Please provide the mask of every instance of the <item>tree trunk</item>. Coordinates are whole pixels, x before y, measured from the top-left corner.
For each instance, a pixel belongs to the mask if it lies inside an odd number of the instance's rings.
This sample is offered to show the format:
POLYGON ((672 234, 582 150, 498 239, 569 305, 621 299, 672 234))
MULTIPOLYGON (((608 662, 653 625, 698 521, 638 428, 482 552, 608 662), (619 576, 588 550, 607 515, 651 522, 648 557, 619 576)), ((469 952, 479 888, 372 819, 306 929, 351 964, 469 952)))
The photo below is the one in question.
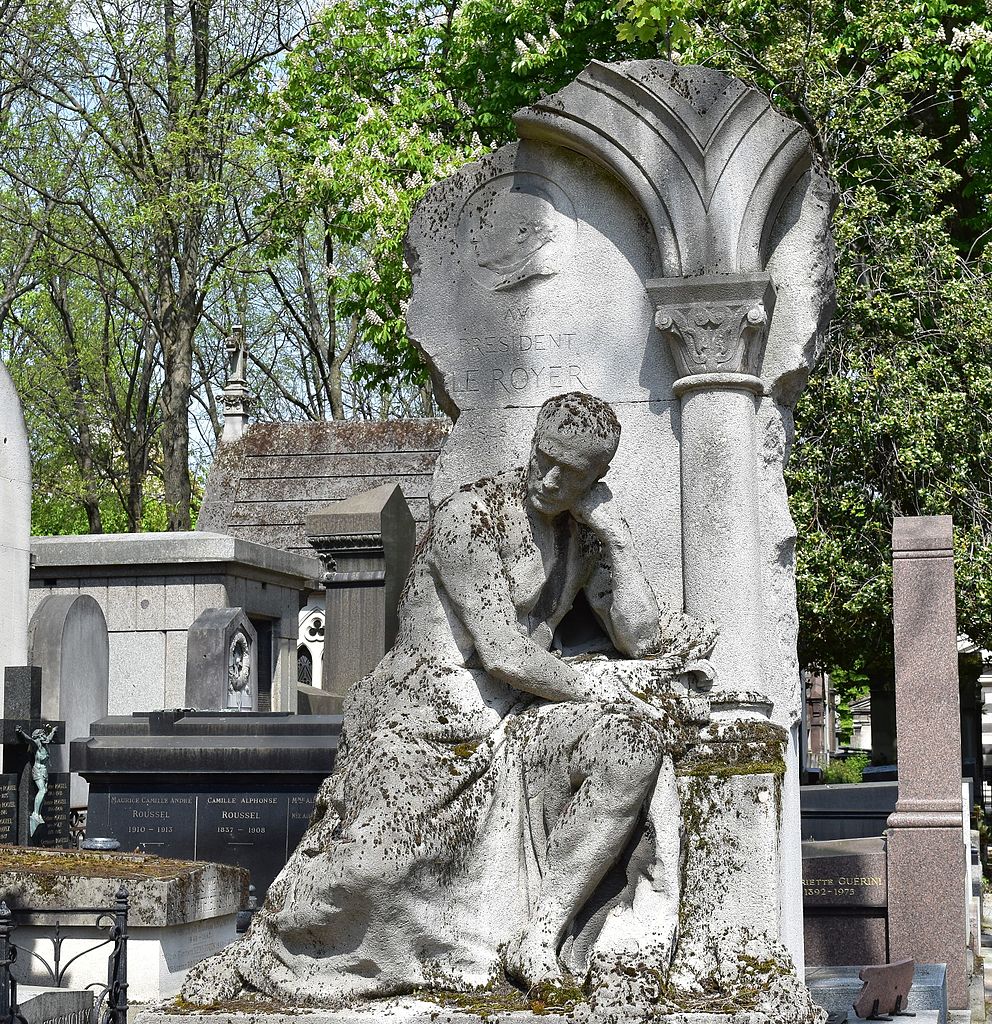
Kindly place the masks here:
POLYGON ((161 443, 162 451, 162 471, 167 511, 167 529, 171 531, 187 531, 191 525, 191 481, 189 469, 189 409, 191 394, 192 326, 183 318, 164 331, 162 339, 164 378, 160 399, 162 415, 161 443))

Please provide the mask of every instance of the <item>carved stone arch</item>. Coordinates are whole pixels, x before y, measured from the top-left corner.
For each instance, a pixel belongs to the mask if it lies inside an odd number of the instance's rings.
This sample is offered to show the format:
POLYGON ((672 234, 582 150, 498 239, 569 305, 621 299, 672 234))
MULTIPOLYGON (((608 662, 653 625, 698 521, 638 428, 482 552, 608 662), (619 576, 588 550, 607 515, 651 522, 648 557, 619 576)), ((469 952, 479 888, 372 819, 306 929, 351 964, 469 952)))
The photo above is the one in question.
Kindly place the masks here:
POLYGON ((762 270, 767 259, 767 239, 783 201, 812 162, 808 138, 799 125, 776 112, 765 95, 719 72, 700 68, 682 69, 662 60, 613 65, 593 62, 566 88, 515 114, 514 121, 521 139, 551 143, 580 153, 616 175, 641 206, 653 228, 665 277, 749 273, 762 270))

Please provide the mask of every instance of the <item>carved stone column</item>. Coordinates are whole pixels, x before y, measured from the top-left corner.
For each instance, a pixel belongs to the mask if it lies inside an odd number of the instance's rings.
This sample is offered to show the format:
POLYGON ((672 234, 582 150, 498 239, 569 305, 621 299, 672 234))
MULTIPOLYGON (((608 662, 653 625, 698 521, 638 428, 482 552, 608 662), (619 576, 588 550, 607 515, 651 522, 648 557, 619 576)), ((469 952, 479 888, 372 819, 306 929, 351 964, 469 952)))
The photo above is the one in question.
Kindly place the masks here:
POLYGON ((682 524, 685 610, 696 617, 713 619, 721 630, 712 661, 718 673, 717 690, 764 693, 757 639, 761 636, 760 554, 757 499, 756 402, 764 390, 758 372, 775 294, 768 274, 740 274, 651 280, 647 287, 655 308, 655 323, 669 345, 680 375, 672 389, 681 402, 681 460, 682 524))

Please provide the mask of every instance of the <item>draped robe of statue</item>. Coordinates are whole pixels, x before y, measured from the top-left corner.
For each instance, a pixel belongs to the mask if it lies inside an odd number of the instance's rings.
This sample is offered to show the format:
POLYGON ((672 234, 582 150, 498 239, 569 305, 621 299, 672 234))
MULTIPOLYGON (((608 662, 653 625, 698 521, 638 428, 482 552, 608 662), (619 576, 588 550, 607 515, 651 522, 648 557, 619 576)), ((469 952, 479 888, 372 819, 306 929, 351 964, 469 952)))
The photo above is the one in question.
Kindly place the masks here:
POLYGON ((637 650, 626 650, 611 620, 612 596, 623 585, 593 532, 566 513, 557 517, 553 544, 540 551, 527 524, 525 470, 514 470, 463 488, 436 510, 401 599, 399 639, 377 668, 353 688, 346 705, 343 738, 334 773, 322 786, 311 827, 269 893, 246 939, 192 971, 184 994, 201 1002, 255 989, 290 1002, 325 1003, 432 987, 463 988, 485 984, 499 973, 506 945, 526 927, 546 866, 548 835, 574 797, 589 760, 646 754, 656 779, 625 850, 577 915, 560 951, 561 963, 580 979, 597 953, 672 941, 678 910, 679 813, 672 759, 699 729, 675 709, 651 720, 618 702, 549 702, 515 688, 482 667, 476 648, 485 629, 514 638, 516 643, 549 649, 559 624, 582 593, 614 647, 611 659, 587 655, 575 665, 587 676, 626 674, 626 686, 660 707, 676 673, 711 649, 715 635, 681 613, 662 611, 653 636, 641 638, 637 650))

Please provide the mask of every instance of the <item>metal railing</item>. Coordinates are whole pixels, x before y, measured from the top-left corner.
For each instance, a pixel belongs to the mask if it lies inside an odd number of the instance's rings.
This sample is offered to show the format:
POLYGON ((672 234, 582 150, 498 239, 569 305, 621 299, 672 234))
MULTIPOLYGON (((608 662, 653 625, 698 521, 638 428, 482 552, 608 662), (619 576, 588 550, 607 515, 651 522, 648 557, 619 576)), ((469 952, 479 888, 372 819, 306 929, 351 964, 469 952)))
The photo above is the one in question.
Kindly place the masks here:
POLYGON ((107 963, 107 983, 93 982, 84 987, 88 989, 96 989, 93 1007, 90 1013, 90 1024, 127 1024, 128 997, 127 960, 129 897, 126 887, 122 885, 116 895, 114 904, 109 907, 87 907, 54 909, 25 907, 9 908, 5 902, 0 902, 0 1024, 28 1024, 19 1008, 17 995, 18 981, 14 976, 14 967, 20 953, 32 957, 42 965, 52 986, 62 988, 69 967, 82 957, 110 945, 107 963), (107 937, 84 949, 63 962, 62 947, 67 936, 63 934, 60 920, 56 917, 51 936, 46 936, 52 945, 52 956, 50 960, 31 950, 17 945, 12 938, 16 929, 14 916, 49 916, 56 915, 94 915, 94 927, 107 932, 107 937))

